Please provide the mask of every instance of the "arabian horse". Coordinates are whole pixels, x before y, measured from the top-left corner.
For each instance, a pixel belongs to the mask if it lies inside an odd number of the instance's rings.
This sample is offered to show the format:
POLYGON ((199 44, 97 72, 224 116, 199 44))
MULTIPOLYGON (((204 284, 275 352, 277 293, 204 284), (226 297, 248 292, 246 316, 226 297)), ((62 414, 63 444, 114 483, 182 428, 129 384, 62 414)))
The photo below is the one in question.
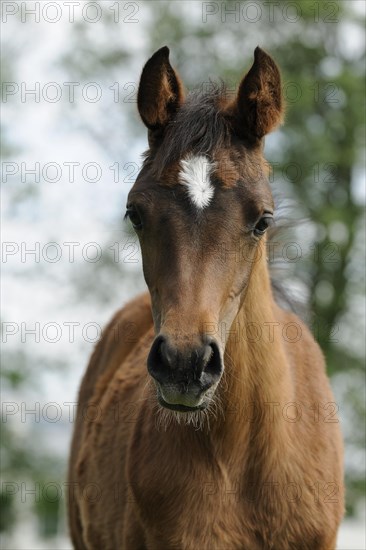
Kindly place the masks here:
POLYGON ((128 196, 126 214, 139 238, 144 275, 149 292, 135 298, 114 316, 97 344, 81 385, 69 467, 69 524, 75 549, 115 550, 170 549, 193 550, 333 550, 344 509, 342 441, 332 392, 326 375, 323 355, 306 325, 295 314, 279 306, 272 287, 266 250, 267 230, 274 222, 274 205, 266 162, 263 156, 264 136, 281 124, 284 111, 279 70, 273 59, 257 46, 253 64, 234 94, 214 83, 186 94, 180 79, 169 60, 169 49, 163 46, 145 63, 138 90, 138 111, 148 130, 149 147, 141 170, 128 196))

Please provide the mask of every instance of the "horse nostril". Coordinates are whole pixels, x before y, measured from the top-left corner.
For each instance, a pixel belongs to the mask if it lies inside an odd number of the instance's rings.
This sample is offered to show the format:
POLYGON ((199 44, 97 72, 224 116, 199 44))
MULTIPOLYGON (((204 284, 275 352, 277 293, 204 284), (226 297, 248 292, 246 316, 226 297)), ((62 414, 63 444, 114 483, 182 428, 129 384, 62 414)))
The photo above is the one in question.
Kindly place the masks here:
POLYGON ((206 345, 205 347, 205 351, 203 357, 203 362, 204 368, 210 360, 214 352, 211 345, 206 345))
POLYGON ((201 347, 194 350, 191 354, 191 359, 190 363, 192 367, 193 371, 193 376, 195 380, 199 380, 203 372, 205 371, 206 367, 210 361, 213 354, 213 350, 210 344, 206 344, 201 347))
POLYGON ((158 381, 162 381, 169 367, 169 363, 167 362, 166 349, 166 339, 162 336, 158 336, 153 343, 148 356, 147 361, 147 365, 149 374, 158 381))
POLYGON ((220 376, 223 370, 223 366, 221 356, 218 345, 215 341, 211 341, 206 347, 209 349, 205 353, 205 358, 207 357, 206 361, 203 368, 203 372, 208 374, 215 378, 220 376))
POLYGON ((172 349, 170 348, 169 347, 167 342, 163 336, 162 339, 163 337, 159 350, 160 358, 163 363, 166 367, 170 367, 173 365, 176 358, 172 349))

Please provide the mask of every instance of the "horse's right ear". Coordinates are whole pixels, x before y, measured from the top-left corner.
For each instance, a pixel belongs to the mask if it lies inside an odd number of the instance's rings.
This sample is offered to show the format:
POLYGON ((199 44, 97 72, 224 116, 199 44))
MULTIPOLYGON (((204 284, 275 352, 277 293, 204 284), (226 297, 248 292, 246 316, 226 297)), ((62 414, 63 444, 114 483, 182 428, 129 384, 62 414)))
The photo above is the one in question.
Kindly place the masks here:
POLYGON ((144 123, 149 130, 149 138, 161 135, 165 127, 184 100, 183 87, 179 77, 170 64, 169 59, 169 49, 165 46, 160 49, 148 60, 143 69, 140 80, 137 100, 139 113, 144 123))

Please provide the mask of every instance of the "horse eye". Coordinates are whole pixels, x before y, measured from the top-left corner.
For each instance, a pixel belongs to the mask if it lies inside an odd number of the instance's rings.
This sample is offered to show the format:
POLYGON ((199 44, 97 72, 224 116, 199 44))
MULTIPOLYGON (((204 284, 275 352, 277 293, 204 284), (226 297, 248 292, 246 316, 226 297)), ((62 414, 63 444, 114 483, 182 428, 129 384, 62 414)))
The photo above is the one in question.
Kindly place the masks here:
POLYGON ((127 207, 126 215, 125 218, 129 218, 131 222, 133 227, 137 230, 142 228, 142 221, 140 215, 136 209, 132 207, 127 207))
POLYGON ((272 215, 266 214, 258 221, 253 231, 254 235, 257 236, 262 236, 265 232, 269 226, 271 226, 274 222, 272 215))

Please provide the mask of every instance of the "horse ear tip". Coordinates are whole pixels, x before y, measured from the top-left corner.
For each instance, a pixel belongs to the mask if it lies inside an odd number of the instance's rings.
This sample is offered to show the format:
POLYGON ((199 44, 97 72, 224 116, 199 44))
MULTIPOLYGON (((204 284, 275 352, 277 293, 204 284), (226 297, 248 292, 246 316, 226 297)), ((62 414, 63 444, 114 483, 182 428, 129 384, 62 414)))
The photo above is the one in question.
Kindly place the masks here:
POLYGON ((167 46, 163 46, 154 52, 151 56, 147 61, 145 65, 145 69, 147 67, 151 67, 156 65, 164 64, 168 62, 169 64, 169 54, 170 50, 167 46))
POLYGON ((170 51, 168 46, 165 45, 159 49, 156 53, 165 57, 168 58, 169 56, 170 51))
POLYGON ((261 48, 261 47, 257 46, 255 49, 254 54, 254 63, 258 65, 258 64, 267 65, 274 67, 276 67, 276 64, 274 60, 270 54, 266 51, 261 48))
POLYGON ((254 51, 254 57, 256 60, 266 56, 268 56, 268 54, 259 46, 257 46, 254 51))
POLYGON ((154 52, 148 61, 149 62, 154 62, 164 60, 169 60, 169 55, 170 51, 168 47, 167 46, 163 46, 154 52))

